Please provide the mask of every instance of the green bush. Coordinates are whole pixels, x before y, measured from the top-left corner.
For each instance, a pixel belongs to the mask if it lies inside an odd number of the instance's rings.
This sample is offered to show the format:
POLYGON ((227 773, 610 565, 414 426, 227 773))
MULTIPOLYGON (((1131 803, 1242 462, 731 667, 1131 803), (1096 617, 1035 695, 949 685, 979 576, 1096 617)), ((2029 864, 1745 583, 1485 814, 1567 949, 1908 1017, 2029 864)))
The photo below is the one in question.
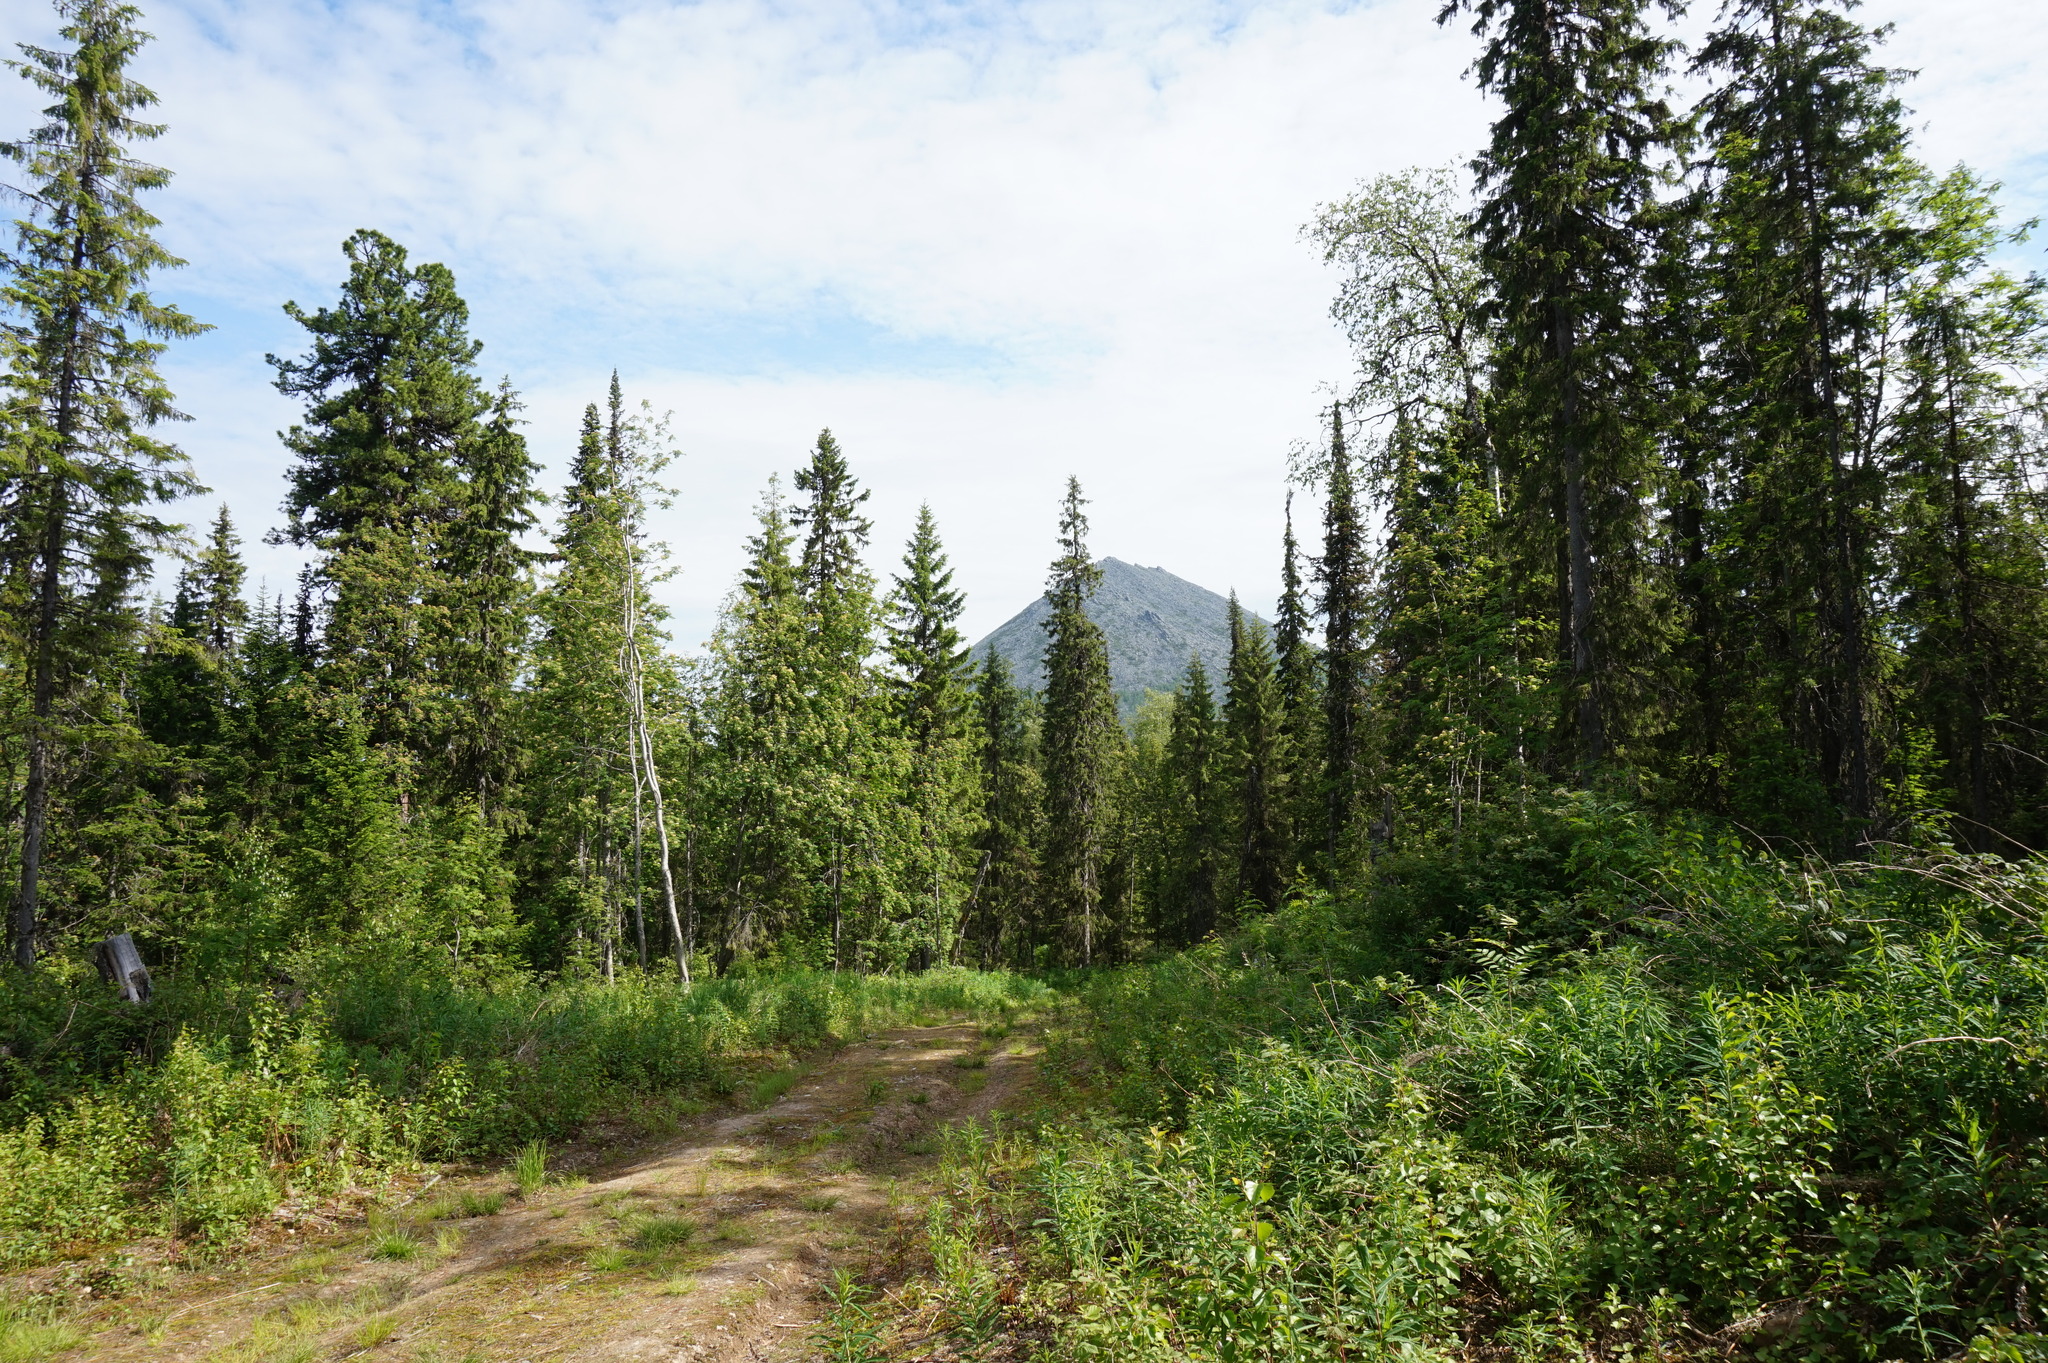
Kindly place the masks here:
POLYGON ((112 1239, 129 1231, 136 1223, 128 1187, 142 1173, 145 1125, 136 1108, 115 1098, 89 1098, 76 1102, 51 1119, 32 1115, 16 1130, 0 1132, 0 1264, 34 1261, 69 1242, 112 1239))
POLYGON ((1890 862, 1831 867, 1759 856, 1686 827, 1653 834, 1635 814, 1609 821, 1594 809, 1567 842, 1501 840, 1465 859, 1505 861, 1460 889, 1384 863, 1352 897, 1300 903, 1222 943, 1094 981, 1052 1062, 1096 1083, 1121 1122, 1054 1130, 1018 1161, 1014 1235, 1035 1224, 1088 1303, 1062 1335, 1070 1356, 1118 1356, 1109 1341, 1157 1340, 1161 1356, 1233 1359, 1443 1356, 1478 1340, 1519 1357, 1628 1347, 1690 1355, 1704 1334, 1744 1351, 1791 1357, 2026 1357, 2031 1307, 2048 1289, 2048 951, 2048 874, 2040 864, 1899 852, 1890 862), (1435 903, 1423 927, 1383 928, 1398 908, 1435 903))

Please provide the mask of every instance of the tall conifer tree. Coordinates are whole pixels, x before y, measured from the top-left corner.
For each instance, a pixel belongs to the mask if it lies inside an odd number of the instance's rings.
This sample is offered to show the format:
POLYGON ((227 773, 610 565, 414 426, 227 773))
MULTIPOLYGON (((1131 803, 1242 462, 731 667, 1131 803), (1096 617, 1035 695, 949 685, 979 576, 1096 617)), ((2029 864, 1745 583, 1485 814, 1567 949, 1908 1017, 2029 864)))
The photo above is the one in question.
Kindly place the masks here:
POLYGON ((1926 262, 1903 297, 1901 406, 1885 454, 1893 489, 1893 581, 1886 584, 1907 640, 1899 703, 1915 727, 1933 738, 1958 823, 1956 841, 1981 851, 2003 853, 2042 847, 2048 825, 2042 760, 2048 739, 2048 540, 2033 493, 2047 455, 2029 418, 2033 403, 2019 375, 2039 374, 2048 356, 2048 281, 2037 275, 2018 280, 1990 263, 2001 242, 1990 188, 1960 169, 1920 189, 1915 218, 1926 262))
POLYGON ((1870 598, 1880 500, 1870 418, 1883 398, 1884 331, 1879 315, 1902 272, 1893 215, 1913 168, 1903 155, 1905 132, 1893 75, 1871 63, 1869 36, 1832 0, 1745 0, 1728 6, 1694 65, 1722 81, 1701 107, 1701 126, 1714 155, 1707 213, 1718 331, 1715 381, 1729 421, 1731 503, 1723 528, 1745 609, 1743 651, 1763 667, 1771 692, 1764 699, 1848 819, 1853 842, 1878 814, 1877 670, 1870 598))
POLYGON ((886 966, 917 949, 917 923, 905 921, 903 885, 893 873, 912 837, 904 809, 890 797, 906 753, 888 718, 889 702, 869 661, 881 615, 873 577, 862 559, 873 527, 860 510, 870 493, 860 487, 830 429, 822 430, 793 483, 805 497, 790 511, 790 527, 804 536, 796 575, 809 626, 811 650, 805 677, 824 747, 813 790, 821 823, 816 834, 829 855, 823 883, 837 964, 886 966))
POLYGON ((914 878, 929 908, 928 936, 923 948, 933 962, 948 959, 969 841, 976 823, 973 753, 968 720, 968 655, 956 625, 966 599, 952 584, 952 574, 928 504, 922 507, 890 600, 887 645, 894 672, 890 681, 896 704, 896 719, 909 746, 908 796, 916 814, 919 856, 914 878))
POLYGON ((1060 553, 1051 566, 1047 594, 1053 610, 1045 625, 1048 636, 1043 741, 1046 811, 1045 892, 1056 923, 1065 931, 1073 960, 1092 965, 1100 923, 1108 835, 1113 819, 1110 800, 1124 739, 1111 690, 1106 647, 1102 632, 1085 611, 1102 573, 1090 558, 1086 541, 1088 526, 1079 479, 1070 476, 1060 514, 1060 553))
POLYGON ((1167 801, 1161 915, 1162 936, 1177 949, 1205 939, 1220 926, 1225 866, 1231 850, 1226 818, 1228 789, 1213 693, 1203 664, 1198 654, 1191 658, 1176 693, 1162 771, 1167 801))
MULTIPOLYGON (((532 878, 552 916, 557 950, 572 954, 575 938, 596 946, 600 961, 613 959, 630 915, 635 957, 647 965, 645 902, 650 879, 669 889, 662 862, 650 878, 644 856, 649 772, 641 723, 647 669, 634 662, 660 653, 659 612, 647 605, 650 570, 638 541, 664 453, 627 417, 616 373, 608 397, 609 420, 594 403, 586 407, 554 543, 554 572, 535 602, 540 628, 532 650, 531 677, 521 696, 533 770, 526 813, 538 859, 532 878)), ((683 970, 681 925, 671 922, 671 942, 683 970)))
POLYGON ((1235 835, 1234 899, 1238 903, 1254 903, 1266 909, 1278 908, 1285 886, 1289 845, 1287 772, 1288 766, 1285 714, 1265 625, 1241 611, 1234 591, 1229 598, 1230 660, 1224 709, 1225 769, 1234 808, 1229 822, 1235 835))
POLYGON ((1607 760, 1615 719, 1638 672, 1627 666, 1649 650, 1630 634, 1651 618, 1640 599, 1651 461, 1638 403, 1640 343, 1634 327, 1647 243, 1644 221, 1657 177, 1650 157, 1668 136, 1668 115, 1656 96, 1670 44, 1650 34, 1643 19, 1650 0, 1451 0, 1439 13, 1441 23, 1469 8, 1487 42, 1474 68, 1482 86, 1503 102, 1488 147, 1475 164, 1482 194, 1475 225, 1499 323, 1496 393, 1511 405, 1520 519, 1532 532, 1547 521, 1554 552, 1539 555, 1558 564, 1560 638, 1570 677, 1569 720, 1580 764, 1589 767, 1607 760))
POLYGON ((1037 933, 1038 856, 1043 813, 1042 788, 1033 748, 1029 696, 1014 685, 1007 661, 992 649, 975 677, 975 714, 982 819, 974 841, 978 857, 962 930, 976 948, 982 965, 1030 964, 1037 933))
POLYGON ((170 173, 134 158, 130 145, 160 137, 163 127, 137 118, 156 98, 126 73, 144 41, 135 7, 110 0, 59 0, 65 51, 23 45, 18 71, 53 103, 46 123, 22 140, 0 146, 25 172, 30 214, 16 223, 16 247, 6 255, 5 318, 0 323, 0 389, 7 431, 0 477, 5 533, 0 552, 27 702, 27 774, 22 796, 21 855, 12 922, 15 960, 25 970, 35 963, 55 750, 65 739, 55 719, 61 697, 79 683, 93 659, 124 649, 140 621, 133 592, 151 549, 175 530, 142 509, 198 489, 179 450, 150 433, 160 423, 181 418, 155 365, 166 341, 207 329, 145 291, 151 271, 181 265, 151 235, 159 222, 141 206, 138 195, 166 184, 170 173))
POLYGON ((338 306, 310 312, 288 303, 285 311, 312 335, 312 349, 301 359, 270 358, 280 393, 307 399, 306 421, 284 436, 298 461, 290 472, 285 539, 318 551, 317 581, 326 598, 319 662, 328 693, 363 717, 371 743, 405 753, 446 782, 459 779, 447 756, 452 734, 473 718, 453 701, 437 667, 456 631, 446 609, 457 588, 448 580, 449 531, 473 511, 498 522, 478 529, 477 551, 502 563, 517 555, 506 529, 525 515, 527 464, 502 402, 495 404, 474 371, 481 343, 469 338, 467 308, 442 264, 409 265, 405 249, 376 231, 357 231, 343 245, 351 267, 338 306), (494 435, 482 422, 498 405, 505 425, 494 435), (487 491, 465 476, 480 471, 498 485, 487 491))
MULTIPOLYGON (((759 531, 748 541, 749 562, 713 647, 721 675, 714 722, 720 769, 717 807, 722 838, 716 852, 725 917, 720 952, 723 964, 782 935, 814 931, 812 886, 835 869, 819 836, 822 770, 839 757, 807 694, 813 646, 792 551, 794 544, 778 481, 772 481, 758 514, 759 531)), ((831 962, 852 958, 843 916, 825 925, 831 962)), ((837 836, 835 820, 826 837, 837 836)))
POLYGON ((232 668, 250 611, 241 594, 247 574, 228 507, 221 505, 205 548, 195 555, 179 575, 166 629, 153 645, 150 659, 138 678, 138 711, 144 730, 159 742, 188 749, 213 746, 236 736, 226 732, 233 687, 232 668))
POLYGON ((537 556, 522 546, 521 538, 538 523, 532 507, 541 499, 531 480, 535 472, 516 414, 521 407, 507 379, 500 387, 485 422, 455 449, 455 497, 447 525, 440 531, 436 597, 439 619, 436 674, 451 695, 445 742, 451 789, 472 794, 484 812, 494 811, 517 766, 517 738, 512 729, 513 689, 527 652, 532 620, 532 568, 537 556))
POLYGON ((1289 844, 1283 857, 1290 872, 1306 852, 1310 859, 1321 844, 1318 834, 1323 821, 1321 765, 1323 755, 1320 662, 1311 634, 1311 610, 1302 575, 1299 548, 1292 521, 1292 490, 1287 495, 1283 538, 1282 591, 1277 604, 1273 641, 1276 681, 1283 720, 1286 751, 1289 844))
POLYGON ((1323 756, 1321 776, 1325 871, 1334 874, 1358 812, 1364 761, 1369 572, 1364 527, 1353 481, 1353 463, 1345 445, 1342 404, 1333 402, 1323 553, 1317 564, 1323 632, 1323 756))

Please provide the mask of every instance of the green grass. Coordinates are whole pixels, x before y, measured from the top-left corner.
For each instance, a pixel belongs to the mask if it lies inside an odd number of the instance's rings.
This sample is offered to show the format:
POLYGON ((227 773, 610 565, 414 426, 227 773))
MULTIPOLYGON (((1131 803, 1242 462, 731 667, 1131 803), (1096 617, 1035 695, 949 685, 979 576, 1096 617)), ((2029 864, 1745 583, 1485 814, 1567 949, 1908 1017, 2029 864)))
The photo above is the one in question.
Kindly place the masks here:
POLYGON ((494 1216, 502 1210, 507 1199, 505 1193, 498 1191, 465 1191, 459 1195, 457 1204, 462 1216, 472 1218, 494 1216))
POLYGON ((782 1097, 801 1077, 801 1071, 786 1068, 764 1076, 751 1087, 749 1096, 752 1105, 757 1108, 770 1105, 782 1097))
POLYGON ((616 1246, 605 1246, 592 1251, 585 1261, 591 1271, 608 1273, 620 1271, 632 1265, 632 1257, 626 1249, 616 1246))
POLYGON ((369 1242, 369 1258, 382 1261, 409 1261, 418 1257, 421 1252, 421 1245, 407 1231, 393 1229, 374 1233, 369 1242))
POLYGON ((512 1173, 519 1195, 523 1198, 531 1197, 543 1187, 546 1181, 548 1151, 547 1142, 536 1140, 527 1143, 515 1156, 512 1166, 512 1173))
POLYGON ((645 1252, 657 1252, 672 1249, 687 1243, 697 1232, 697 1225, 693 1220, 673 1215, 656 1215, 637 1220, 627 1241, 633 1248, 645 1252))
POLYGON ((357 1345, 364 1349, 372 1349, 390 1339, 397 1329, 397 1319, 389 1315, 381 1315, 362 1322, 354 1332, 354 1339, 357 1345))
POLYGON ((67 1322, 51 1319, 38 1319, 25 1308, 0 1307, 0 1363, 37 1363, 41 1360, 55 1358, 79 1348, 87 1342, 87 1336, 82 1329, 67 1322))

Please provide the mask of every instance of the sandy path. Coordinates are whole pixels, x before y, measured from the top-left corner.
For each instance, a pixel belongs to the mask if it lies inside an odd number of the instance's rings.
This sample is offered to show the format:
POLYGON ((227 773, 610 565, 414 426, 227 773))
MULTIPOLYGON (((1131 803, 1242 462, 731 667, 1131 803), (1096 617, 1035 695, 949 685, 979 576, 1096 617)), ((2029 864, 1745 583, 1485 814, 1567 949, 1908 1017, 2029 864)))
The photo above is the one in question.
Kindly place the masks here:
MULTIPOLYGON (((938 1127, 969 1118, 985 1118, 1017 1097, 1032 1075, 1035 1048, 1023 1038, 986 1042, 974 1025, 897 1029, 825 1057, 778 1100, 761 1110, 709 1119, 624 1163, 593 1169, 588 1183, 547 1189, 494 1215, 415 1225, 412 1234, 427 1247, 410 1263, 378 1262, 364 1226, 284 1246, 97 1308, 94 1340, 71 1358, 299 1362, 346 1357, 460 1363, 464 1360, 762 1360, 804 1358, 808 1335, 827 1310, 821 1287, 840 1266, 865 1272, 885 1265, 924 1213, 920 1172, 933 1162, 938 1127), (652 1249, 635 1232, 682 1220, 694 1228, 680 1244, 652 1249)), ((499 1176, 435 1188, 432 1195, 505 1188, 499 1176)), ((607 1152, 586 1147, 570 1155, 601 1161, 607 1152)))

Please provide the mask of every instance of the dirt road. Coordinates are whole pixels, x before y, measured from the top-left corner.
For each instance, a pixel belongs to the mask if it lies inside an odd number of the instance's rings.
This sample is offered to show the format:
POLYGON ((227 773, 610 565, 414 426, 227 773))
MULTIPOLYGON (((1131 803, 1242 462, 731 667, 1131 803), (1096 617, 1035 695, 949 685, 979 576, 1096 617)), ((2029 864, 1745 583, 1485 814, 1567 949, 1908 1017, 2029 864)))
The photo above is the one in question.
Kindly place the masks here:
POLYGON ((765 1360, 813 1357, 807 1338, 829 1309, 822 1290, 836 1268, 883 1271, 924 1215, 918 1174, 932 1162, 943 1124, 988 1116, 1017 1098, 1033 1073, 1034 1048, 1024 1037, 988 1039, 972 1024, 894 1030, 820 1059, 775 1101, 756 1111, 706 1117, 675 1137, 624 1159, 601 1147, 570 1147, 557 1166, 569 1173, 527 1199, 505 1198, 505 1175, 439 1182, 406 1206, 345 1228, 299 1236, 226 1265, 159 1275, 155 1284, 90 1309, 80 1323, 96 1333, 71 1358, 299 1363, 349 1357, 453 1363, 463 1360, 765 1360))

